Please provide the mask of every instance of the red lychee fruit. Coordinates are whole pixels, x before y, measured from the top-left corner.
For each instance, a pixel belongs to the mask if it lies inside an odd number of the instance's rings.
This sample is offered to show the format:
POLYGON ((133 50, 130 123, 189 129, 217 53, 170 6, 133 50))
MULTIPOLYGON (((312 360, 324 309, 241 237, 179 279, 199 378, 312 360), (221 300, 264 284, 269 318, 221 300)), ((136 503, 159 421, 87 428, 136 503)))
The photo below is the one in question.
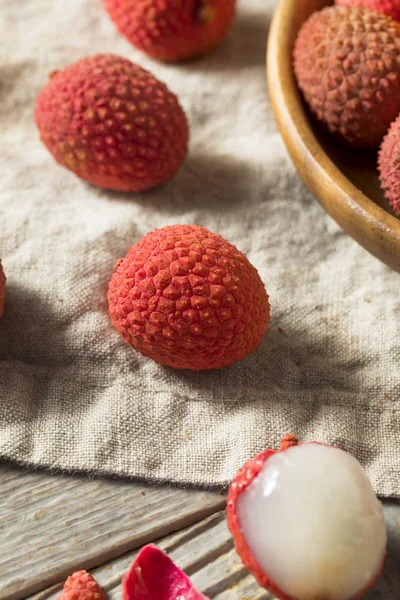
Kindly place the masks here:
POLYGON ((379 12, 387 15, 400 22, 400 0, 336 0, 335 3, 339 5, 354 6, 361 6, 368 9, 375 10, 379 12))
POLYGON ((1 260, 0 263, 0 318, 3 314, 4 310, 4 305, 6 289, 6 278, 2 267, 1 260))
POLYGON ((192 584, 187 576, 174 564, 170 558, 154 545, 148 545, 141 550, 132 565, 129 571, 124 577, 122 581, 122 600, 209 600, 208 598, 197 591, 192 584))
POLYGON ((378 166, 380 174, 381 185, 392 208, 395 213, 400 217, 400 115, 392 124, 382 143, 379 155, 378 166))
POLYGON ((104 0, 105 7, 118 29, 132 44, 155 59, 165 61, 175 61, 191 59, 207 53, 219 44, 225 36, 233 20, 235 13, 236 0, 104 0))
POLYGON ((193 370, 214 369, 233 364, 247 355, 260 343, 267 329, 269 318, 268 296, 258 273, 245 256, 223 238, 199 226, 175 225, 156 230, 148 234, 129 250, 125 258, 118 261, 111 279, 108 292, 109 310, 112 323, 128 344, 144 355, 162 364, 176 368, 193 370))
POLYGON ((400 112, 400 24, 386 15, 359 7, 333 6, 312 14, 299 31, 294 50, 294 68, 299 86, 312 111, 323 125, 334 135, 351 146, 362 148, 377 148, 391 123, 400 112))
POLYGON ((62 594, 58 600, 106 600, 105 594, 90 573, 83 570, 75 573, 68 577, 64 585, 62 594))
POLYGON ((360 463, 350 454, 337 448, 315 442, 299 444, 294 436, 287 435, 283 438, 279 451, 267 450, 244 465, 231 484, 227 501, 228 526, 234 539, 236 549, 244 564, 260 584, 281 600, 307 600, 319 598, 329 600, 358 600, 374 584, 382 569, 387 538, 382 508, 360 463))
POLYGON ((185 115, 175 95, 149 72, 121 57, 109 54, 101 54, 83 59, 54 74, 39 95, 36 104, 35 119, 42 141, 58 163, 66 167, 82 178, 100 187, 123 191, 138 191, 150 189, 167 181, 177 170, 185 158, 188 141, 188 127, 185 115))

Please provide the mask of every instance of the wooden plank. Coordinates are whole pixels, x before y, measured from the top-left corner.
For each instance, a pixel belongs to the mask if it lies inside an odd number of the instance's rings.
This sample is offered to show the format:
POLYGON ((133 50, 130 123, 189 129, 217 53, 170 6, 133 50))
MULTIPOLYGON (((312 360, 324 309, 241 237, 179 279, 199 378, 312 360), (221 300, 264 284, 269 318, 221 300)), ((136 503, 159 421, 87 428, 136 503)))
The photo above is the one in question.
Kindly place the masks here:
MULTIPOLYGON (((272 598, 269 594, 257 586, 251 576, 247 574, 240 561, 233 550, 233 545, 225 523, 225 512, 221 511, 192 526, 159 540, 157 544, 167 552, 186 572, 191 577, 194 584, 206 594, 219 600, 237 600, 246 598, 253 600, 266 600, 272 598)), ((121 580, 123 575, 128 569, 137 552, 130 553, 112 562, 91 571, 106 592, 109 600, 121 600, 121 580)), ((60 596, 61 585, 31 597, 30 600, 55 600, 60 596)))
MULTIPOLYGON (((226 526, 225 512, 221 511, 192 526, 164 538, 157 543, 185 570, 199 590, 215 600, 272 600, 272 596, 258 586, 251 576, 247 574, 233 549, 232 541, 226 526)), ((400 587, 400 572, 398 566, 400 562, 400 503, 385 503, 384 508, 389 531, 388 556, 384 572, 376 588, 365 595, 365 600, 398 600, 400 587)), ((128 569, 137 552, 135 551, 93 570, 93 574, 106 592, 109 600, 121 600, 121 578, 128 569)), ((32 597, 28 600, 57 600, 62 586, 61 584, 32 597)))
POLYGON ((62 580, 71 572, 80 568, 89 569, 123 554, 134 548, 200 520, 224 507, 224 498, 217 493, 162 487, 152 488, 119 479, 91 479, 81 476, 74 476, 27 471, 10 465, 0 465, 0 600, 19 600, 62 580))

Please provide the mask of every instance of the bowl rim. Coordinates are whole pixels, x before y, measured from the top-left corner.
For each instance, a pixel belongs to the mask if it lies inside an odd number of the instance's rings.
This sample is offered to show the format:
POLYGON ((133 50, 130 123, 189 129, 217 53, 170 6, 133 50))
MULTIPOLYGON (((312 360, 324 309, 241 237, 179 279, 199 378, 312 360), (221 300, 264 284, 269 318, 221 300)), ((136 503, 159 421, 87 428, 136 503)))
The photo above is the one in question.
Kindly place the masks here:
POLYGON ((373 254, 394 268, 400 271, 400 220, 378 205, 355 186, 333 162, 318 141, 312 129, 309 117, 306 112, 296 83, 291 59, 294 45, 293 32, 295 28, 297 10, 301 3, 308 3, 308 0, 280 0, 271 23, 267 48, 267 76, 270 99, 279 129, 293 161, 306 185, 326 210, 338 223, 342 228, 373 254), (364 235, 366 224, 369 230, 367 242, 364 235), (329 189, 329 199, 326 198, 326 189, 329 189), (299 169, 299 162, 303 168, 299 169))

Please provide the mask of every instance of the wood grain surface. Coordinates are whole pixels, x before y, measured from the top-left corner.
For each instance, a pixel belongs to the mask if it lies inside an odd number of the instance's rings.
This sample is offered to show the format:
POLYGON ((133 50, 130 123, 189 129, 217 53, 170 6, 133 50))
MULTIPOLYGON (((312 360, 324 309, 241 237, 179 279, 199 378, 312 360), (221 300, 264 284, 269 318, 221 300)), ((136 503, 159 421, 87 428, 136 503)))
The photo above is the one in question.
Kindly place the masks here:
MULTIPOLYGON (((260 588, 243 567, 233 548, 232 540, 226 525, 224 507, 226 498, 216 493, 163 487, 153 488, 123 480, 90 479, 86 477, 26 471, 10 465, 0 465, 0 600, 57 600, 65 578, 74 571, 83 568, 90 570, 107 593, 109 600, 121 600, 121 580, 142 545, 151 542, 157 543, 186 571, 200 591, 216 600, 271 600, 272 596, 260 588)), ((383 576, 375 589, 370 591, 364 600, 400 600, 400 502, 384 502, 384 509, 389 531, 388 557, 383 576)))
POLYGON ((198 521, 224 507, 225 500, 220 494, 163 487, 152 488, 132 483, 125 480, 92 479, 26 471, 7 465, 0 465, 0 600, 18 600, 64 579, 71 572, 80 568, 88 569, 119 556, 139 546, 198 521))
MULTIPOLYGON (((238 557, 234 551, 232 541, 225 522, 225 511, 221 511, 192 526, 159 541, 158 545, 170 555, 173 560, 191 576, 193 582, 201 592, 216 600, 272 600, 273 596, 259 587, 253 579, 244 569, 238 557)), ((365 596, 365 600, 398 600, 400 596, 400 575, 398 567, 400 560, 400 505, 386 503, 384 508, 389 527, 389 553, 384 574, 377 586, 365 596)), ((93 574, 106 592, 109 600, 121 600, 121 580, 137 553, 132 552, 116 560, 93 570, 93 574)), ((60 594, 61 584, 32 597, 28 600, 56 600, 60 594)))

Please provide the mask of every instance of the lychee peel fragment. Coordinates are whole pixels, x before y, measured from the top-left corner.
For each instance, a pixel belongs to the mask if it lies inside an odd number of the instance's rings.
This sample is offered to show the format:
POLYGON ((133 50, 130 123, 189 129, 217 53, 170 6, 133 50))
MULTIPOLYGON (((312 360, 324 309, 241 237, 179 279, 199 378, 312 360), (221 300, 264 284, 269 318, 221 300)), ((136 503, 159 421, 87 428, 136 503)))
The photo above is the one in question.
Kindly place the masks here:
POLYGON ((123 600, 209 600, 208 598, 196 590, 187 576, 182 570, 178 568, 168 556, 153 544, 144 547, 139 553, 132 565, 129 571, 124 577, 122 582, 123 594, 123 600))

